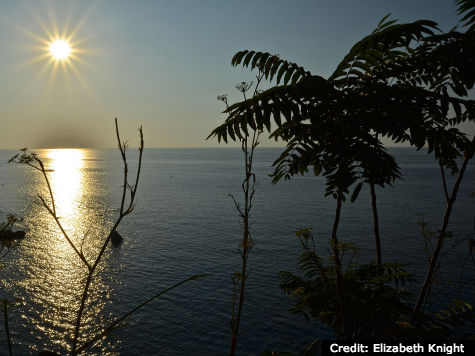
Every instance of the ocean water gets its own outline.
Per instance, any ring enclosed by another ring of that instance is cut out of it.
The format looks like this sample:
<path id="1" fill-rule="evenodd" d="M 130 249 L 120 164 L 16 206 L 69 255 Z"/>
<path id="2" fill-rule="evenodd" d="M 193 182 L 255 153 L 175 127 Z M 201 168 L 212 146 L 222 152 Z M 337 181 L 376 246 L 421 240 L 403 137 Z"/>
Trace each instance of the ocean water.
<path id="1" fill-rule="evenodd" d="M 205 274 L 209 276 L 182 285 L 149 304 L 129 318 L 125 324 L 84 354 L 125 355 L 220 355 L 228 353 L 230 341 L 229 323 L 232 297 L 231 274 L 240 268 L 238 246 L 241 235 L 241 222 L 229 194 L 240 200 L 244 166 L 242 152 L 237 148 L 210 148 L 206 149 L 145 149 L 135 211 L 121 222 L 119 229 L 125 240 L 119 248 L 108 247 L 92 284 L 81 341 L 151 296 L 192 275 Z M 238 344 L 239 355 L 257 355 L 264 350 L 298 351 L 317 338 L 331 338 L 331 332 L 321 325 L 289 312 L 293 301 L 279 289 L 278 272 L 282 270 L 296 271 L 299 246 L 294 230 L 312 226 L 321 254 L 326 254 L 336 202 L 324 196 L 324 178 L 308 176 L 299 177 L 273 185 L 267 175 L 272 172 L 271 164 L 280 152 L 280 148 L 261 148 L 256 151 L 255 170 L 257 177 L 256 193 L 251 218 L 251 230 L 255 245 L 249 259 L 250 273 Z M 2 258 L 0 296 L 17 302 L 8 310 L 14 354 L 35 354 L 40 348 L 63 352 L 70 342 L 86 270 L 60 232 L 53 219 L 37 201 L 37 194 L 47 197 L 48 193 L 41 175 L 29 167 L 5 163 L 15 151 L 0 151 L 0 218 L 11 212 L 25 219 L 18 226 L 27 231 L 27 237 Z M 90 261 L 117 217 L 121 194 L 122 170 L 119 152 L 115 150 L 38 150 L 38 154 L 51 169 L 50 178 L 60 220 L 72 241 L 81 246 Z M 391 187 L 377 190 L 382 240 L 383 261 L 409 263 L 408 269 L 421 281 L 428 263 L 420 228 L 417 223 L 424 216 L 430 230 L 435 231 L 440 227 L 445 206 L 439 169 L 432 156 L 407 148 L 393 148 L 389 151 L 397 158 L 404 176 Z M 475 172 L 472 160 L 460 189 L 449 227 L 460 244 L 446 256 L 442 268 L 444 283 L 455 283 L 453 288 L 446 288 L 435 295 L 434 305 L 444 306 L 452 298 L 462 298 L 474 303 L 473 267 L 468 259 L 467 235 L 474 230 L 475 199 L 469 195 L 475 190 Z M 357 202 L 344 204 L 339 234 L 341 240 L 355 242 L 360 248 L 357 258 L 363 263 L 375 260 L 369 191 L 364 187 Z M 136 150 L 129 149 L 130 178 L 134 176 L 138 156 Z M 0 354 L 7 354 L 3 320 L 0 324 Z M 448 175 L 449 185 L 453 184 L 455 178 Z"/>

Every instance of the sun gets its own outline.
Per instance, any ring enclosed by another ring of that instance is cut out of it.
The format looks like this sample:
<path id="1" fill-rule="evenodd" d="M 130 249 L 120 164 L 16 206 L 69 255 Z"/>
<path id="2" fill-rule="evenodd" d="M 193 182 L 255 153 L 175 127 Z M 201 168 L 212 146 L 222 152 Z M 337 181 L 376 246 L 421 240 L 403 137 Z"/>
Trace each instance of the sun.
<path id="1" fill-rule="evenodd" d="M 71 52 L 71 48 L 68 42 L 68 41 L 62 39 L 58 39 L 51 42 L 49 48 L 50 53 L 52 57 L 56 60 L 64 60 L 68 58 L 70 56 Z"/>
<path id="2" fill-rule="evenodd" d="M 103 51 L 89 47 L 90 40 L 97 35 L 87 32 L 88 29 L 86 25 L 92 13 L 93 7 L 88 10 L 83 17 L 77 19 L 75 23 L 71 21 L 73 10 L 69 10 L 70 16 L 64 17 L 64 23 L 58 25 L 53 8 L 46 7 L 46 13 L 38 13 L 31 8 L 30 11 L 36 21 L 36 26 L 31 24 L 31 29 L 15 25 L 17 29 L 30 38 L 31 43 L 23 47 L 29 52 L 25 61 L 17 64 L 16 69 L 20 70 L 27 66 L 36 66 L 37 72 L 32 80 L 46 79 L 44 92 L 50 92 L 55 85 L 57 79 L 68 85 L 73 85 L 72 80 L 78 82 L 89 94 L 94 95 L 92 89 L 81 74 L 81 70 L 94 71 L 98 69 L 90 56 L 103 55 Z M 40 15 L 44 15 L 49 21 L 44 20 Z"/>

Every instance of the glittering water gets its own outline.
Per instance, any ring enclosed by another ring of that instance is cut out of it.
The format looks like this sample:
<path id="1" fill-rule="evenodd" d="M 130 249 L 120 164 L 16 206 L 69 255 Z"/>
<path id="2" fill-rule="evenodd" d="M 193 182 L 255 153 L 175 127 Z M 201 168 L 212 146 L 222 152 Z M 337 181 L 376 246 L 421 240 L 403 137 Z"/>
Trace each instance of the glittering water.
<path id="1" fill-rule="evenodd" d="M 239 149 L 146 149 L 136 209 L 119 227 L 126 241 L 118 248 L 108 248 L 93 282 L 81 335 L 83 340 L 152 295 L 193 274 L 210 274 L 207 278 L 183 285 L 143 308 L 111 335 L 90 350 L 90 354 L 151 354 L 172 355 L 197 354 L 207 355 L 226 354 L 229 343 L 229 322 L 232 288 L 230 274 L 239 267 L 238 245 L 240 233 L 240 222 L 228 192 L 239 198 L 242 175 L 242 157 Z M 86 270 L 44 207 L 35 203 L 37 193 L 48 199 L 48 192 L 40 173 L 28 167 L 5 164 L 14 151 L 0 151 L 0 217 L 13 212 L 25 219 L 19 226 L 27 231 L 27 237 L 5 257 L 1 277 L 0 296 L 18 300 L 18 305 L 10 308 L 10 323 L 15 354 L 27 354 L 43 348 L 64 352 L 70 342 Z M 258 149 L 255 161 L 258 183 L 251 224 L 255 245 L 248 263 L 252 269 L 242 323 L 239 347 L 241 354 L 256 354 L 265 350 L 286 350 L 295 352 L 318 337 L 330 337 L 330 333 L 321 326 L 289 313 L 291 300 L 279 290 L 277 274 L 279 270 L 295 270 L 299 249 L 293 230 L 312 226 L 323 251 L 330 233 L 335 204 L 333 200 L 324 198 L 324 179 L 312 177 L 301 177 L 273 186 L 267 176 L 271 171 L 270 165 L 280 149 Z M 60 220 L 72 241 L 82 248 L 89 261 L 93 259 L 117 216 L 122 185 L 122 168 L 119 153 L 113 150 L 39 150 L 39 155 L 51 170 L 50 179 Z M 439 228 L 444 209 L 438 166 L 425 153 L 404 149 L 392 149 L 403 170 L 404 180 L 397 182 L 394 188 L 378 190 L 384 261 L 411 263 L 410 269 L 421 278 L 427 264 L 420 231 L 416 223 L 421 212 L 433 231 Z M 339 239 L 356 242 L 361 248 L 359 258 L 363 261 L 374 260 L 371 210 L 368 191 L 363 189 L 357 203 L 344 205 Z M 468 195 L 475 190 L 473 162 L 462 185 L 449 228 L 456 237 L 465 237 L 473 228 L 475 200 Z M 468 246 L 461 243 L 456 253 L 447 257 L 446 275 L 457 280 Z M 460 296 L 473 302 L 473 284 L 469 278 Z M 0 354 L 6 354 L 3 323 L 0 325 Z M 454 288 L 451 295 L 441 295 L 436 301 L 443 305 L 449 297 L 458 296 Z M 130 149 L 131 175 L 138 155 Z"/>

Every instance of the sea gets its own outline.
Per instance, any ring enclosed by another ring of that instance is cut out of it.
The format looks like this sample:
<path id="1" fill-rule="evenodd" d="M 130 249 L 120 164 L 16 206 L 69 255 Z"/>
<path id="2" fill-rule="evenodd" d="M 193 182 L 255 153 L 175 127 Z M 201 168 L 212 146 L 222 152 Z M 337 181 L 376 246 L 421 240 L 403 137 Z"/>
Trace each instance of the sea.
<path id="1" fill-rule="evenodd" d="M 80 334 L 81 343 L 147 299 L 192 276 L 206 275 L 176 287 L 143 307 L 126 319 L 125 323 L 85 351 L 84 355 L 223 355 L 228 353 L 231 340 L 230 323 L 233 293 L 232 275 L 240 269 L 239 243 L 242 238 L 242 222 L 231 197 L 243 204 L 244 155 L 240 148 L 223 147 L 219 148 L 145 149 L 134 210 L 121 221 L 118 230 L 124 239 L 120 247 L 108 246 L 93 279 Z M 325 178 L 309 174 L 273 184 L 269 176 L 273 171 L 272 164 L 283 148 L 258 148 L 255 153 L 253 169 L 256 175 L 255 193 L 250 218 L 251 233 L 254 244 L 248 260 L 249 276 L 237 347 L 237 355 L 258 355 L 264 351 L 298 352 L 316 339 L 331 339 L 334 334 L 325 326 L 290 311 L 294 301 L 279 288 L 279 271 L 298 272 L 298 257 L 301 251 L 295 230 L 311 227 L 319 255 L 327 258 L 336 202 L 332 197 L 325 197 Z M 74 324 L 87 271 L 50 214 L 39 202 L 40 196 L 50 205 L 51 200 L 42 173 L 32 167 L 7 162 L 16 151 L 0 150 L 0 222 L 5 221 L 8 213 L 23 219 L 13 228 L 26 231 L 26 238 L 0 253 L 0 298 L 8 298 L 8 321 L 14 355 L 34 355 L 45 348 L 65 355 L 71 341 Z M 43 149 L 35 151 L 46 166 L 59 220 L 68 237 L 89 261 L 93 261 L 118 216 L 121 202 L 124 170 L 119 150 L 65 149 Z M 383 262 L 404 263 L 417 282 L 403 286 L 416 294 L 427 270 L 429 254 L 434 238 L 424 239 L 420 223 L 424 222 L 427 236 L 435 235 L 441 225 L 446 205 L 439 166 L 431 154 L 409 148 L 387 148 L 401 166 L 402 178 L 390 186 L 377 188 Z M 455 203 L 449 226 L 452 235 L 445 244 L 438 283 L 432 294 L 432 309 L 442 308 L 456 298 L 475 303 L 474 265 L 470 253 L 469 240 L 474 237 L 475 197 L 475 170 L 473 159 L 469 164 Z M 344 202 L 338 236 L 341 241 L 355 243 L 359 248 L 353 261 L 362 264 L 376 260 L 369 188 L 363 187 L 357 202 Z M 130 148 L 127 155 L 129 184 L 134 184 L 138 160 L 138 150 Z M 4 318 L 0 316 L 0 355 L 8 355 Z M 456 177 L 447 172 L 448 187 L 451 192 Z"/>

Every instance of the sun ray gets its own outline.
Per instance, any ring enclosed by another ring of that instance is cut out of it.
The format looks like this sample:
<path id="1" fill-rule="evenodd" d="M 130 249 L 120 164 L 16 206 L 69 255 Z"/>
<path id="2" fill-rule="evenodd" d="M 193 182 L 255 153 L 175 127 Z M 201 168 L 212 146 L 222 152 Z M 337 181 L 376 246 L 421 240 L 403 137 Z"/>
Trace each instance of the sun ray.
<path id="1" fill-rule="evenodd" d="M 45 59 L 49 59 L 50 57 L 51 56 L 47 53 L 43 53 L 41 54 L 40 54 L 35 57 L 31 58 L 31 59 L 24 62 L 18 63 L 14 68 L 13 66 L 13 71 L 18 71 L 23 69 L 28 66 L 32 65 L 39 62 L 44 62 Z M 48 67 L 48 63 L 46 63 L 46 68 Z"/>
<path id="2" fill-rule="evenodd" d="M 71 30 L 69 31 L 70 37 L 76 37 L 77 34 L 85 25 L 89 20 L 93 13 L 98 7 L 102 5 L 101 3 L 97 3 L 97 4 L 92 3 L 86 12 Z"/>
<path id="3" fill-rule="evenodd" d="M 64 38 L 69 42 L 71 41 L 71 38 L 67 38 L 68 34 L 71 36 L 70 33 L 71 33 L 70 29 L 69 29 L 71 25 L 71 21 L 73 13 L 74 12 L 73 7 L 70 7 L 68 12 L 66 16 L 61 37 Z M 74 2 L 73 5 L 74 7 Z"/>
<path id="4" fill-rule="evenodd" d="M 40 69 L 32 79 L 32 82 L 34 82 L 38 80 L 41 77 L 49 70 L 50 72 L 52 71 L 51 67 L 51 63 L 52 64 L 50 59 L 48 55 L 47 61 L 42 65 Z M 50 74 L 51 76 L 51 73 Z"/>
<path id="5" fill-rule="evenodd" d="M 50 39 L 54 37 L 52 32 L 50 31 L 50 27 L 45 24 L 40 17 L 35 9 L 33 9 L 32 5 L 27 5 L 27 8 L 32 16 L 34 17 L 36 22 L 41 28 L 46 35 L 47 39 L 45 40 L 44 38 L 40 37 L 41 40 L 44 41 L 48 42 L 48 39 Z"/>
<path id="6" fill-rule="evenodd" d="M 59 62 L 55 61 L 52 61 L 52 69 L 48 78 L 48 80 L 46 88 L 46 92 L 48 92 L 54 82 L 55 77 L 58 69 Z"/>
<path id="7" fill-rule="evenodd" d="M 92 35 L 86 36 L 84 36 L 73 40 L 73 39 L 72 35 L 70 35 L 65 39 L 72 44 L 70 45 L 74 47 L 79 47 L 84 43 L 86 43 L 96 36 Z"/>
<path id="8" fill-rule="evenodd" d="M 75 66 L 74 65 L 74 63 L 80 64 L 80 65 L 89 69 L 93 70 L 98 73 L 104 73 L 104 71 L 99 69 L 99 67 L 98 67 L 92 63 L 85 60 L 73 54 L 70 56 L 71 60 L 71 65 Z"/>
<path id="9" fill-rule="evenodd" d="M 68 65 L 69 66 L 72 66 L 72 63 L 68 60 L 70 59 L 66 59 L 66 60 L 61 62 L 62 67 L 66 81 L 67 84 L 70 84 L 70 72 L 72 71 L 67 70 Z"/>
<path id="10" fill-rule="evenodd" d="M 51 24 L 53 31 L 53 38 L 58 38 L 61 36 L 60 33 L 56 20 L 56 17 L 53 10 L 52 6 L 48 6 L 48 10 L 47 8 L 49 19 L 49 23 Z"/>
<path id="11" fill-rule="evenodd" d="M 89 94 L 94 93 L 94 92 L 90 86 L 88 85 L 87 81 L 84 80 L 77 69 L 74 63 L 71 63 L 70 67 L 71 71 L 75 74 L 77 78 L 83 87 Z"/>
<path id="12" fill-rule="evenodd" d="M 29 31 L 21 26 L 20 26 L 17 24 L 13 24 L 15 28 L 16 28 L 20 31 L 34 40 L 45 45 L 49 44 L 48 43 L 48 39 L 30 31 Z M 46 37 L 51 38 L 48 33 Z"/>

